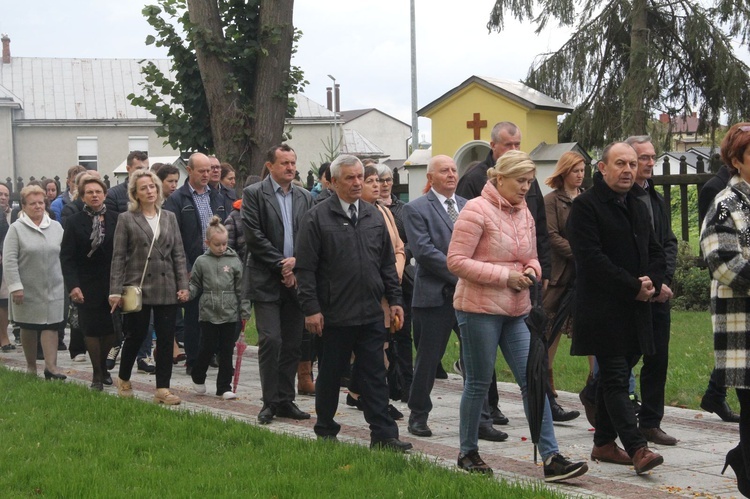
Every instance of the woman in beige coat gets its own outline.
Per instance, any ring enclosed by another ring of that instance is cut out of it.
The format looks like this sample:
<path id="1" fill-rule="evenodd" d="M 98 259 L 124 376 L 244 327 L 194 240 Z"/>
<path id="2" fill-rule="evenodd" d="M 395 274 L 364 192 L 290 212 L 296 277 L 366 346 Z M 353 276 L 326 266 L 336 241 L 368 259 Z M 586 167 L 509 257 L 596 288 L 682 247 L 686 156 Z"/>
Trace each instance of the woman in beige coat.
<path id="1" fill-rule="evenodd" d="M 147 170 L 139 170 L 131 174 L 128 186 L 129 210 L 119 216 L 114 238 L 114 246 L 111 269 L 109 302 L 113 313 L 117 307 L 122 307 L 122 296 L 125 286 L 139 286 L 142 279 L 142 310 L 124 316 L 123 329 L 125 336 L 117 384 L 119 396 L 132 397 L 131 372 L 139 348 L 148 333 L 151 312 L 153 311 L 155 332 L 157 338 L 155 402 L 171 405 L 180 404 L 180 399 L 169 391 L 173 360 L 172 352 L 178 303 L 188 299 L 188 287 L 185 252 L 176 218 L 173 213 L 162 209 L 162 186 L 158 176 Z M 154 239 L 150 259 L 147 255 Z"/>

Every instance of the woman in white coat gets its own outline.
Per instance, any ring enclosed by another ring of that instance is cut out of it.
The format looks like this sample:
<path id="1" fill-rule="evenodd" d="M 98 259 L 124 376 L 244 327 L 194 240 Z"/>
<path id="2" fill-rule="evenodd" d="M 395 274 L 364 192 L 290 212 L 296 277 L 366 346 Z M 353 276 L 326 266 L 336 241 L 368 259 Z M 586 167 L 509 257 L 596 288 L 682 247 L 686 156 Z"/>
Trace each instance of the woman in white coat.
<path id="1" fill-rule="evenodd" d="M 4 275 L 10 295 L 10 318 L 21 328 L 21 339 L 27 364 L 27 372 L 36 374 L 37 333 L 41 330 L 41 341 L 45 364 L 44 374 L 46 379 L 66 379 L 65 375 L 60 373 L 57 367 L 58 330 L 63 323 L 64 301 L 64 287 L 59 255 L 63 233 L 61 225 L 50 218 L 45 209 L 45 192 L 40 186 L 32 185 L 21 190 L 21 211 L 18 218 L 10 227 L 3 246 L 3 263 Z"/>

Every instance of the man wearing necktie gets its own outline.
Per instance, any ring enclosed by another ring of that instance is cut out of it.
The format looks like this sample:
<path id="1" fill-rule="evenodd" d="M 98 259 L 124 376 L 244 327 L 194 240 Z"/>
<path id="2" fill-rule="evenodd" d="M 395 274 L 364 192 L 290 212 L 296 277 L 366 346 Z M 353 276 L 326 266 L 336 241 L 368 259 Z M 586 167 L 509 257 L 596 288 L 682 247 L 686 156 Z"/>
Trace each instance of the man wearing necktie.
<path id="1" fill-rule="evenodd" d="M 403 452 L 413 447 L 410 443 L 400 441 L 398 426 L 388 413 L 389 395 L 382 349 L 386 334 L 381 298 L 385 296 L 389 304 L 391 319 L 403 323 L 402 298 L 393 249 L 385 219 L 373 205 L 360 201 L 364 179 L 364 169 L 359 159 L 345 154 L 337 158 L 330 166 L 332 186 L 335 193 L 308 212 L 303 221 L 297 239 L 297 281 L 299 285 L 299 297 L 305 317 L 305 329 L 320 336 L 319 372 L 316 384 L 316 406 L 317 420 L 314 430 L 319 439 L 336 440 L 341 427 L 334 419 L 340 396 L 340 377 L 353 352 L 357 359 L 363 413 L 370 427 L 371 447 Z"/>
<path id="2" fill-rule="evenodd" d="M 453 301 L 453 296 L 457 279 L 448 269 L 446 257 L 453 230 L 453 224 L 466 202 L 464 198 L 455 195 L 458 178 L 455 162 L 449 156 L 439 155 L 430 159 L 426 175 L 432 187 L 425 195 L 407 204 L 403 210 L 406 233 L 416 262 L 416 271 L 412 303 L 415 343 L 418 343 L 413 379 L 408 404 L 411 411 L 408 423 L 408 431 L 415 436 L 428 437 L 433 434 L 427 423 L 432 406 L 430 394 L 434 384 L 436 369 L 444 354 L 451 331 L 458 331 Z M 482 429 L 484 436 L 499 441 L 508 438 L 505 433 L 496 430 L 490 425 Z"/>

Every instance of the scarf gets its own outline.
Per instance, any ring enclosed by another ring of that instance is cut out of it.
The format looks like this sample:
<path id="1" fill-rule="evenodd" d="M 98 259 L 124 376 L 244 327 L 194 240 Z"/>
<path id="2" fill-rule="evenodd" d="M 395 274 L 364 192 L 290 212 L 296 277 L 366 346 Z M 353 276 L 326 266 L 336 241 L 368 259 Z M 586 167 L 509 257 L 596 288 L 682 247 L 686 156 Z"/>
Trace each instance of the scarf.
<path id="1" fill-rule="evenodd" d="M 90 258 L 103 241 L 105 236 L 105 226 L 103 218 L 104 213 L 106 213 L 106 205 L 103 204 L 99 211 L 95 211 L 87 205 L 84 205 L 84 212 L 88 214 L 92 219 L 92 230 L 90 238 L 91 240 L 91 249 L 87 255 Z"/>

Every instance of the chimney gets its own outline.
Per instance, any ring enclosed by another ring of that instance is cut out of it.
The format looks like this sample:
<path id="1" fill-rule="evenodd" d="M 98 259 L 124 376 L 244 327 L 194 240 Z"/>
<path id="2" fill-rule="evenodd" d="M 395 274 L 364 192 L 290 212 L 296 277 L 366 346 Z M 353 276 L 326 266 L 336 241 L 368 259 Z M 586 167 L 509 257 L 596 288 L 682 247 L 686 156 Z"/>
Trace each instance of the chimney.
<path id="1" fill-rule="evenodd" d="M 2 36 L 0 39 L 2 42 L 2 64 L 11 64 L 10 45 L 10 39 L 7 34 L 2 34 Z"/>
<path id="2" fill-rule="evenodd" d="M 333 109 L 332 98 L 332 87 L 326 87 L 327 97 L 327 109 L 330 111 L 334 110 Z"/>
<path id="3" fill-rule="evenodd" d="M 338 83 L 334 85 L 335 103 L 335 112 L 340 112 L 340 83 L 339 85 Z"/>

